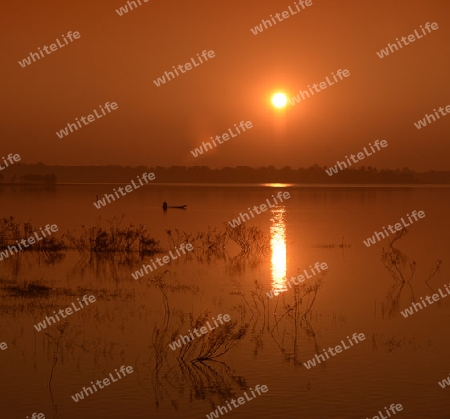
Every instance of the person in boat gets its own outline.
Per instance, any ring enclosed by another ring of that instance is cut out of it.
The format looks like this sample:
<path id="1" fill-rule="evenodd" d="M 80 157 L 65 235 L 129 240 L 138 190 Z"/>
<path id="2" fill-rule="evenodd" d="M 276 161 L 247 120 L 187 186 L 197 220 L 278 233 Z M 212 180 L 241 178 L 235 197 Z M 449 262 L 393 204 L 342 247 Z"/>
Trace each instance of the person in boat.
<path id="1" fill-rule="evenodd" d="M 166 201 L 164 201 L 162 207 L 163 209 L 167 209 L 168 205 Z"/>

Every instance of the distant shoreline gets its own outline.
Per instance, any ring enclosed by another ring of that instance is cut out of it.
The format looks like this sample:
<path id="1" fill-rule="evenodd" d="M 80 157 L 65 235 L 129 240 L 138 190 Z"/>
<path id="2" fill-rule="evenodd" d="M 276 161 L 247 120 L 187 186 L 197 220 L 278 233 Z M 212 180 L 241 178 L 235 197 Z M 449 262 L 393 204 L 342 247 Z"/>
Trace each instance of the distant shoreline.
<path id="1" fill-rule="evenodd" d="M 298 186 L 313 185 L 334 185 L 338 186 L 351 185 L 450 185 L 450 170 L 432 170 L 417 172 L 408 168 L 386 169 L 378 169 L 371 166 L 367 166 L 345 168 L 332 176 L 327 175 L 327 166 L 314 165 L 304 168 L 293 168 L 289 167 L 277 168 L 273 166 L 253 168 L 248 166 L 213 168 L 206 166 L 192 166 L 148 167 L 142 166 L 134 167 L 112 166 L 49 166 L 42 164 L 33 164 L 17 163 L 0 172 L 0 185 L 12 187 L 19 184 L 24 186 L 47 185 L 112 185 L 123 185 L 145 172 L 154 173 L 156 178 L 152 183 L 162 185 L 247 185 L 260 186 L 269 185 L 273 186 L 277 184 Z"/>
<path id="2" fill-rule="evenodd" d="M 208 183 L 191 183 L 193 182 L 179 183 L 174 182 L 166 183 L 160 183 L 154 182 L 153 184 L 143 185 L 143 187 L 174 186 L 187 187 L 256 187 L 279 188 L 314 188 L 321 187 L 338 188 L 342 187 L 349 188 L 356 188 L 360 187 L 369 188 L 450 188 L 450 183 L 361 183 L 327 183 L 323 182 L 311 183 L 228 183 L 224 182 Z M 118 182 L 64 182 L 52 184 L 20 183 L 0 183 L 0 187 L 37 187 L 54 188 L 60 186 L 96 186 L 119 185 L 126 185 L 129 183 L 117 181 Z"/>

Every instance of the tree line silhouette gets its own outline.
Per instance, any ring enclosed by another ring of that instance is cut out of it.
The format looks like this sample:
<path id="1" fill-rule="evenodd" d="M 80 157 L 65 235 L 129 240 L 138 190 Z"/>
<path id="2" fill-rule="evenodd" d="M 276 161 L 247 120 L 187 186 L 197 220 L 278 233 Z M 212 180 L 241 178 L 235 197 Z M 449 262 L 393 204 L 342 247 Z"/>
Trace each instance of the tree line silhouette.
<path id="1" fill-rule="evenodd" d="M 157 178 L 151 183 L 295 183 L 306 184 L 311 183 L 322 184 L 450 184 L 450 171 L 440 171 L 432 170 L 421 172 L 417 172 L 408 168 L 396 169 L 378 169 L 371 166 L 351 167 L 331 176 L 324 171 L 328 168 L 316 164 L 310 167 L 297 169 L 287 166 L 280 168 L 272 166 L 254 168 L 247 166 L 212 168 L 205 166 L 176 166 L 164 167 L 158 166 L 152 167 L 140 166 L 134 167 L 114 165 L 96 166 L 54 166 L 38 164 L 17 164 L 7 169 L 9 174 L 0 175 L 0 181 L 4 184 L 13 183 L 44 184 L 90 182 L 129 182 L 146 172 L 153 172 Z"/>
<path id="2" fill-rule="evenodd" d="M 1 174 L 0 175 L 0 182 L 4 183 L 21 184 L 39 184 L 52 185 L 56 184 L 57 178 L 56 174 L 44 174 L 46 175 L 38 174 L 27 174 L 18 176 L 14 175 L 8 178 Z"/>

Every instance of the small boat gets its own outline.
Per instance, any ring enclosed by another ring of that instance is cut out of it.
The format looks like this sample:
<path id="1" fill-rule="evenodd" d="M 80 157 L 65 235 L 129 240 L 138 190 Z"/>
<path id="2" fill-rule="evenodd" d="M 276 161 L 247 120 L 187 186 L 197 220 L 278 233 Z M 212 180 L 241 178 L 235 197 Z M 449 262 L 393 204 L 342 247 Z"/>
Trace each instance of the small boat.
<path id="1" fill-rule="evenodd" d="M 172 209 L 186 209 L 187 207 L 187 205 L 175 206 L 170 206 L 166 204 L 168 203 L 164 202 L 162 206 L 163 209 L 165 210 L 169 208 Z"/>

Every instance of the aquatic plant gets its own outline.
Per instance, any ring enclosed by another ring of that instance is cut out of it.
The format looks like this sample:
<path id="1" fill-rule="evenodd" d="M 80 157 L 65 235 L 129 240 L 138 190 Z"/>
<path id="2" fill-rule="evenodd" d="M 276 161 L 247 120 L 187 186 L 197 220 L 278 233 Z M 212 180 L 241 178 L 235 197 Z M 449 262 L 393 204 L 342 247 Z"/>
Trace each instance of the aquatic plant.
<path id="1" fill-rule="evenodd" d="M 17 242 L 27 237 L 31 237 L 34 232 L 38 232 L 39 229 L 33 226 L 30 221 L 24 222 L 19 222 L 15 221 L 13 216 L 8 216 L 10 217 L 0 219 L 0 249 L 4 249 L 10 246 L 17 246 Z M 54 236 L 45 236 L 31 246 L 22 247 L 22 251 L 35 252 L 59 252 L 65 250 L 67 248 L 63 240 L 59 239 Z"/>
<path id="2" fill-rule="evenodd" d="M 228 223 L 224 223 L 226 230 L 226 232 L 231 240 L 235 242 L 241 249 L 244 253 L 252 251 L 256 251 L 259 252 L 264 251 L 270 248 L 270 239 L 268 234 L 264 232 L 258 227 L 254 225 L 241 224 L 234 227 L 231 227 Z"/>
<path id="3" fill-rule="evenodd" d="M 181 348 L 179 357 L 182 359 L 187 359 L 193 362 L 201 362 L 218 358 L 230 351 L 237 342 L 245 337 L 247 331 L 248 325 L 238 325 L 238 321 L 230 321 L 217 327 L 212 331 L 188 342 Z M 190 331 L 196 328 L 200 328 L 205 325 L 209 317 L 209 313 L 206 312 L 198 316 L 195 320 L 190 315 Z"/>
<path id="4" fill-rule="evenodd" d="M 208 229 L 205 231 L 194 233 L 188 233 L 177 229 L 171 230 L 166 230 L 169 241 L 174 247 L 182 243 L 191 243 L 193 246 L 207 252 L 222 251 L 230 239 L 225 231 L 219 231 L 217 227 L 213 228 L 208 225 Z"/>
<path id="5" fill-rule="evenodd" d="M 47 297 L 50 295 L 52 288 L 48 286 L 43 284 L 42 281 L 29 281 L 22 284 L 5 285 L 4 289 L 10 294 L 14 296 L 29 297 Z"/>
<path id="6" fill-rule="evenodd" d="M 140 255 L 159 253 L 163 251 L 159 246 L 159 242 L 147 234 L 146 228 L 142 225 L 135 226 L 132 222 L 127 226 L 121 226 L 125 216 L 123 214 L 120 218 L 114 217 L 110 220 L 106 220 L 110 227 L 103 227 L 98 221 L 97 225 L 91 227 L 81 226 L 81 234 L 74 231 L 68 231 L 64 236 L 68 241 L 72 247 L 82 254 L 87 253 L 98 253 L 139 252 Z"/>
<path id="7" fill-rule="evenodd" d="M 314 246 L 312 247 L 321 248 L 327 248 L 329 249 L 340 248 L 343 250 L 351 247 L 351 245 L 346 243 L 345 241 L 345 237 L 343 236 L 340 244 L 323 244 Z"/>
<path id="8" fill-rule="evenodd" d="M 405 228 L 397 232 L 391 240 L 387 249 L 382 248 L 381 255 L 381 260 L 385 267 L 396 282 L 408 283 L 412 280 L 415 273 L 416 266 L 416 262 L 412 261 L 409 265 L 410 271 L 409 278 L 405 270 L 406 268 L 407 259 L 406 255 L 400 250 L 394 247 L 393 244 L 409 233 L 409 230 Z"/>

